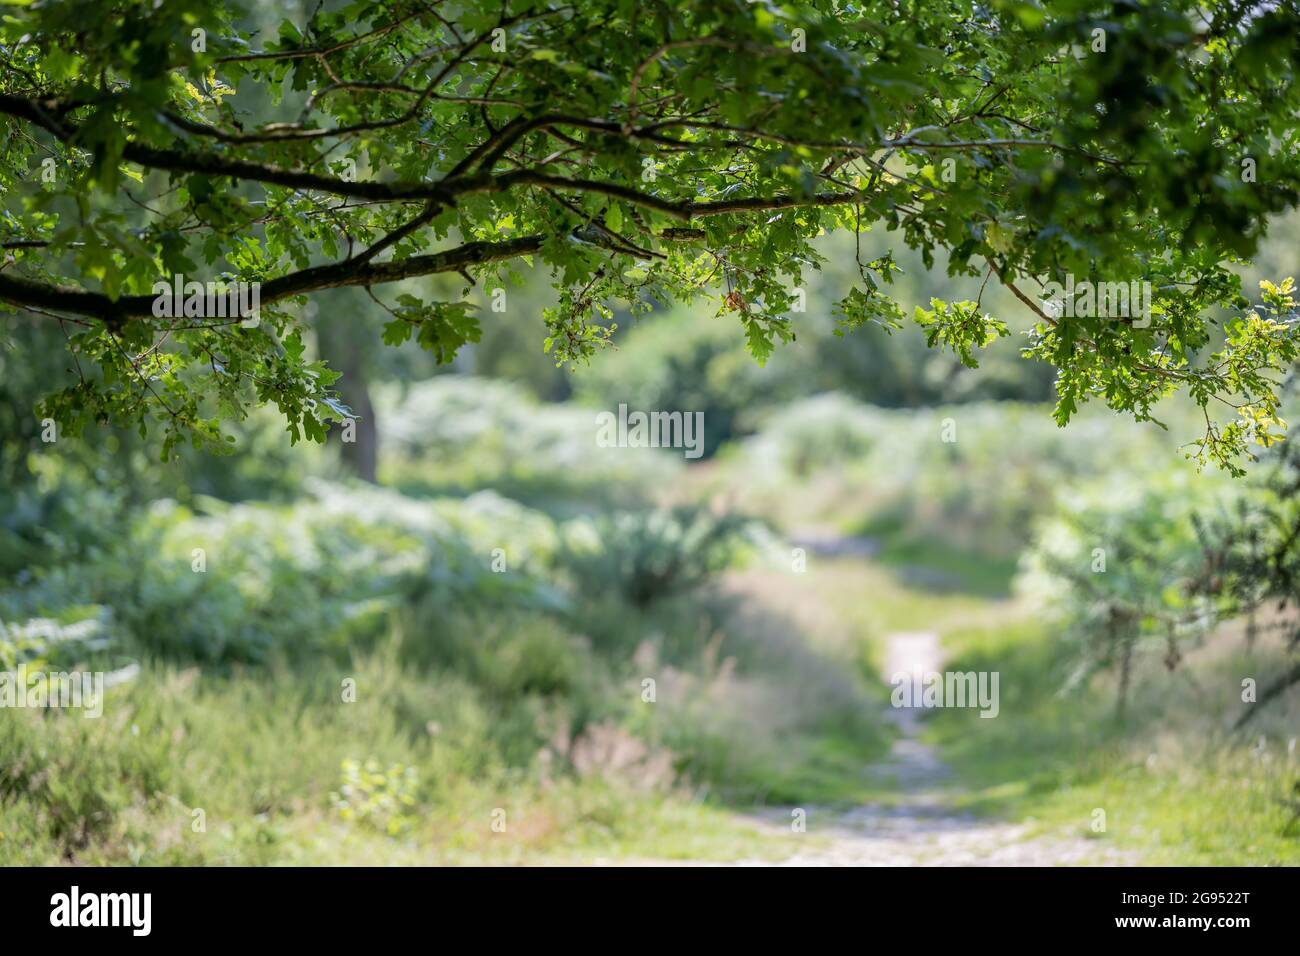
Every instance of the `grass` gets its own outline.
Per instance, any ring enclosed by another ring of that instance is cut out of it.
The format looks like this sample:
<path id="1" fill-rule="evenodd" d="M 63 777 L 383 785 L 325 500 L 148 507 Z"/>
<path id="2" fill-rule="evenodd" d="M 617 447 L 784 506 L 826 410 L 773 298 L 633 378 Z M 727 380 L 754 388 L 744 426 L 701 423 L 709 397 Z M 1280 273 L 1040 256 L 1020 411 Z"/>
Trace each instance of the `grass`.
<path id="1" fill-rule="evenodd" d="M 1096 841 L 1153 864 L 1279 864 L 1300 862 L 1300 841 L 1283 800 L 1300 779 L 1294 753 L 1296 703 L 1277 705 L 1247 737 L 1227 733 L 1242 674 L 1268 674 L 1280 652 L 1266 648 L 1245 659 L 1231 634 L 1187 655 L 1187 668 L 1170 677 L 1155 659 L 1142 659 L 1126 724 L 1115 721 L 1113 688 L 1104 676 L 1065 695 L 1072 650 L 1010 593 L 1014 562 L 988 559 L 888 524 L 853 527 L 861 508 L 813 495 L 785 495 L 791 511 L 825 505 L 824 526 L 870 534 L 880 545 L 875 559 L 808 554 L 806 571 L 760 566 L 725 576 L 721 594 L 663 603 L 647 614 L 586 599 L 572 617 L 510 616 L 497 609 L 457 628 L 441 602 L 397 616 L 392 640 L 344 641 L 344 656 L 217 670 L 153 661 L 132 684 L 112 690 L 103 718 L 87 721 L 74 712 L 0 711 L 0 864 L 518 864 L 783 858 L 814 849 L 822 838 L 757 824 L 743 813 L 779 805 L 842 807 L 899 798 L 898 785 L 868 770 L 887 755 L 892 732 L 880 716 L 890 693 L 880 674 L 885 637 L 899 631 L 934 631 L 943 639 L 950 669 L 1000 672 L 1000 716 L 988 721 L 969 711 L 935 711 L 926 731 L 957 775 L 951 798 L 962 808 Z M 344 765 L 375 763 L 365 785 L 345 793 Z M 602 727 L 605 743 L 579 759 L 579 738 Z M 653 708 L 639 697 L 646 674 L 658 681 Z M 339 687 L 354 679 L 356 702 L 343 702 Z M 1105 832 L 1092 829 L 1097 809 L 1105 812 Z M 669 758 L 676 783 L 656 771 Z M 719 477 L 703 471 L 696 492 Z"/>
<path id="2" fill-rule="evenodd" d="M 958 805 L 985 814 L 1034 822 L 1041 828 L 1105 842 L 1151 865 L 1300 865 L 1300 833 L 1290 824 L 1295 814 L 1282 803 L 1300 780 L 1300 764 L 1288 746 L 1295 737 L 1295 701 L 1261 714 L 1249 736 L 1227 730 L 1240 705 L 1237 695 L 1242 673 L 1264 672 L 1281 654 L 1261 649 L 1253 660 L 1234 650 L 1235 635 L 1223 634 L 1187 656 L 1184 673 L 1168 674 L 1156 659 L 1141 660 L 1125 720 L 1117 719 L 1114 683 L 1103 676 L 1074 691 L 1062 692 L 1072 660 L 1068 643 L 1036 622 L 998 628 L 977 628 L 950 634 L 947 643 L 950 670 L 997 670 L 1001 676 L 1001 711 L 997 719 L 977 719 L 968 711 L 936 711 L 928 723 L 928 734 L 957 772 L 963 791 Z M 1104 812 L 1104 832 L 1094 828 Z"/>
<path id="3" fill-rule="evenodd" d="M 999 670 L 1001 716 L 983 720 L 970 711 L 936 711 L 926 733 L 956 773 L 951 796 L 958 807 L 1031 825 L 1031 832 L 1081 837 L 1134 862 L 1176 865 L 1300 864 L 1300 824 L 1283 802 L 1300 783 L 1300 767 L 1288 746 L 1296 734 L 1296 702 L 1264 716 L 1248 738 L 1225 731 L 1238 708 L 1241 675 L 1276 671 L 1277 658 L 1243 659 L 1229 636 L 1187 655 L 1184 667 L 1170 676 L 1159 663 L 1159 651 L 1141 659 L 1126 722 L 1116 721 L 1114 682 L 1103 675 L 1064 694 L 1074 663 L 1073 650 L 1040 620 L 1041 611 L 1011 596 L 1017 559 L 979 554 L 907 525 L 888 501 L 879 500 L 871 480 L 849 481 L 832 472 L 781 485 L 750 488 L 741 463 L 726 460 L 687 470 L 686 481 L 697 496 L 735 494 L 738 503 L 768 517 L 777 527 L 868 538 L 879 545 L 873 560 L 808 555 L 807 573 L 749 572 L 749 591 L 792 613 L 822 653 L 856 672 L 882 707 L 886 689 L 879 678 L 885 637 L 899 631 L 932 631 L 941 635 L 952 670 Z M 845 794 L 860 799 L 890 799 L 876 784 L 857 782 Z M 1098 809 L 1105 812 L 1105 831 L 1094 830 Z M 1027 529 L 1002 529 L 1014 537 Z"/>
<path id="4" fill-rule="evenodd" d="M 620 633 L 650 635 L 631 653 L 601 648 L 598 617 L 581 637 L 535 617 L 423 622 L 419 615 L 349 659 L 312 658 L 222 669 L 147 661 L 137 680 L 109 691 L 102 718 L 86 719 L 78 711 L 0 709 L 0 865 L 529 864 L 586 860 L 782 858 L 809 846 L 807 837 L 761 831 L 736 811 L 783 803 L 826 805 L 860 800 L 863 768 L 882 754 L 888 741 L 856 675 L 810 645 L 771 605 L 746 605 L 743 621 L 732 601 L 699 596 L 633 619 L 623 612 Z M 656 659 L 671 647 L 653 634 L 674 629 L 699 634 L 693 655 Z M 373 764 L 374 785 L 344 781 L 346 763 Z M 659 698 L 652 707 L 641 700 L 640 674 L 656 675 Z M 414 777 L 409 793 L 393 788 L 410 767 Z M 504 811 L 505 832 L 492 829 L 496 812 Z M 344 701 L 344 681 L 354 682 L 355 700 Z M 670 759 L 675 783 L 660 771 Z"/>
<path id="5" fill-rule="evenodd" d="M 881 639 L 895 631 L 928 629 L 941 634 L 952 670 L 999 671 L 1000 717 L 982 720 L 969 711 L 935 711 L 926 734 L 957 773 L 951 796 L 958 808 L 1034 825 L 1035 831 L 1088 838 L 1146 864 L 1235 865 L 1300 863 L 1300 840 L 1283 800 L 1300 778 L 1294 751 L 1296 702 L 1280 702 L 1245 737 L 1224 730 L 1236 710 L 1240 674 L 1267 673 L 1279 651 L 1262 646 L 1248 659 L 1228 633 L 1187 654 L 1186 670 L 1169 676 L 1154 658 L 1141 660 L 1126 723 L 1114 719 L 1114 688 L 1104 676 L 1074 692 L 1062 693 L 1072 666 L 1071 647 L 1015 602 L 990 598 L 975 586 L 937 593 L 916 587 L 889 562 L 812 558 L 804 575 L 757 569 L 728 577 L 725 588 L 748 612 L 729 624 L 713 655 L 692 673 L 660 672 L 660 706 L 636 735 L 677 752 L 683 777 L 675 787 L 651 781 L 635 758 L 616 773 L 550 772 L 556 702 L 528 693 L 503 698 L 457 674 L 417 665 L 397 646 L 380 645 L 348 664 L 277 665 L 220 673 L 157 663 L 112 695 L 102 718 L 88 721 L 74 712 L 0 711 L 0 864 L 496 864 L 779 859 L 815 849 L 820 838 L 757 824 L 737 812 L 764 805 L 843 806 L 892 799 L 891 783 L 865 771 L 886 753 L 891 738 L 877 717 L 889 690 L 879 677 Z M 382 787 L 371 796 L 374 816 L 345 819 L 336 805 L 345 760 L 418 771 L 409 807 L 385 810 Z M 357 701 L 343 704 L 339 686 L 346 676 L 356 680 Z M 726 662 L 732 653 L 749 663 L 740 676 Z M 505 811 L 505 832 L 492 829 L 495 811 Z M 1105 812 L 1105 832 L 1093 830 L 1097 810 Z"/>
<path id="6" fill-rule="evenodd" d="M 218 676 L 152 666 L 133 684 L 113 690 L 103 717 L 89 720 L 72 711 L 7 710 L 0 714 L 0 788 L 0 865 L 98 864 L 177 865 L 532 863 L 565 858 L 629 857 L 729 859 L 789 855 L 795 846 L 758 833 L 724 806 L 704 802 L 686 791 L 590 776 L 556 776 L 511 766 L 502 758 L 501 737 L 506 714 L 489 712 L 469 687 L 450 678 L 411 681 L 392 658 L 375 657 L 357 663 L 357 701 L 342 703 L 337 673 L 274 671 Z M 413 767 L 419 772 L 411 806 L 346 820 L 335 807 L 343 761 L 372 759 L 383 769 Z M 497 810 L 504 810 L 504 833 L 492 829 Z"/>
<path id="7" fill-rule="evenodd" d="M 990 585 L 994 572 L 985 569 L 980 580 L 957 576 L 953 587 L 935 591 L 916 583 L 916 578 L 886 560 L 873 561 L 851 558 L 835 558 L 817 561 L 814 578 L 817 602 L 838 618 L 859 643 L 865 640 L 867 645 L 861 659 L 864 671 L 873 681 L 879 679 L 878 654 L 881 639 L 891 633 L 902 631 L 932 631 L 941 635 L 974 626 L 1018 619 L 1028 613 L 1029 609 L 1011 599 L 996 599 L 981 591 L 984 584 L 991 590 L 1005 590 Z"/>
<path id="8" fill-rule="evenodd" d="M 857 640 L 860 670 L 867 679 L 878 679 L 884 636 L 897 631 L 931 630 L 942 636 L 949 670 L 999 670 L 1001 711 L 997 719 L 980 719 L 970 711 L 934 711 L 926 735 L 956 772 L 951 793 L 955 806 L 989 816 L 1033 824 L 1033 832 L 1083 837 L 1116 848 L 1134 860 L 1153 865 L 1300 865 L 1300 823 L 1283 802 L 1300 782 L 1300 758 L 1287 748 L 1296 736 L 1296 700 L 1263 715 L 1248 736 L 1226 731 L 1239 708 L 1240 675 L 1270 672 L 1281 652 L 1261 648 L 1256 658 L 1242 657 L 1239 636 L 1227 632 L 1188 654 L 1183 669 L 1170 676 L 1154 655 L 1141 661 L 1125 722 L 1117 721 L 1115 686 L 1104 674 L 1074 692 L 1063 692 L 1076 662 L 1073 649 L 1026 605 L 1007 599 L 1011 568 L 938 546 L 886 539 L 876 561 L 847 558 L 810 563 L 809 583 L 825 618 L 839 620 L 850 641 Z M 935 593 L 899 569 L 911 564 L 943 569 L 954 577 L 956 586 Z M 1105 811 L 1105 832 L 1093 830 L 1098 809 Z"/>
<path id="9" fill-rule="evenodd" d="M 935 546 L 934 542 L 922 540 L 889 540 L 878 554 L 878 560 L 893 571 L 899 579 L 917 589 L 936 593 L 957 593 L 999 600 L 1009 599 L 1011 595 L 1011 582 L 1017 568 L 1017 560 L 983 555 Z"/>
<path id="10" fill-rule="evenodd" d="M 1029 611 L 1019 603 L 979 593 L 983 582 L 986 591 L 1005 593 L 1007 586 L 993 581 L 990 569 L 981 569 L 977 579 L 959 579 L 959 587 L 937 593 L 917 586 L 891 564 L 854 557 L 809 556 L 805 574 L 756 569 L 730 578 L 731 589 L 787 614 L 787 626 L 805 635 L 817 652 L 854 674 L 864 693 L 863 706 L 878 714 L 888 706 L 890 687 L 882 678 L 884 640 L 895 632 L 929 630 L 944 635 L 979 625 L 1018 620 Z M 790 803 L 810 801 L 836 806 L 897 800 L 900 795 L 893 781 L 869 770 L 887 756 L 893 732 L 873 722 L 874 734 L 867 738 L 843 729 L 804 742 L 800 771 L 786 783 L 774 776 L 773 801 Z"/>

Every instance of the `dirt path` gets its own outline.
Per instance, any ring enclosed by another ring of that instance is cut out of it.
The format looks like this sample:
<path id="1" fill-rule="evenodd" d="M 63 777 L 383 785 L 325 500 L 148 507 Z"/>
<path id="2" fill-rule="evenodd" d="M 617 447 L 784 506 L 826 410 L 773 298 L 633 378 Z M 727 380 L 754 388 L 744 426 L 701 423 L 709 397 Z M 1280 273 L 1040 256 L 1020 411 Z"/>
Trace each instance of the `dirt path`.
<path id="1" fill-rule="evenodd" d="M 1028 825 L 992 821 L 952 809 L 945 788 L 951 784 L 951 772 L 931 746 L 921 740 L 920 708 L 889 708 L 885 714 L 899 732 L 888 760 L 870 769 L 871 773 L 896 780 L 903 794 L 897 802 L 866 804 L 845 812 L 806 806 L 808 835 L 823 838 L 807 851 L 775 864 L 749 859 L 732 865 L 831 866 L 980 866 L 1116 865 L 1129 862 L 1120 854 L 1078 837 L 1031 837 Z M 884 680 L 900 672 L 941 671 L 942 657 L 938 635 L 928 632 L 896 633 L 888 639 L 884 663 Z M 768 832 L 790 827 L 791 807 L 770 810 L 752 819 Z"/>

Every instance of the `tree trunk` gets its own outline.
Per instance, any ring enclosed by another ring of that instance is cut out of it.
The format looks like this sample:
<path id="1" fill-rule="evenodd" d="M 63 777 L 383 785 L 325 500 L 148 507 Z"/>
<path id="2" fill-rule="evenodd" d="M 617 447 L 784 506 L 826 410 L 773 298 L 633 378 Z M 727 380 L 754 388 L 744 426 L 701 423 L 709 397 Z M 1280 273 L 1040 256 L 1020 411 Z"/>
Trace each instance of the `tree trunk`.
<path id="1" fill-rule="evenodd" d="M 377 432 L 374 409 L 361 363 L 344 357 L 340 362 L 340 370 L 344 373 L 340 383 L 340 395 L 356 416 L 352 436 L 355 441 L 341 441 L 341 457 L 357 477 L 372 484 L 377 482 Z"/>
<path id="2" fill-rule="evenodd" d="M 355 301 L 344 295 L 336 295 L 330 300 L 329 308 L 321 313 L 315 322 L 322 356 L 330 366 L 342 373 L 335 386 L 341 401 L 351 409 L 355 417 L 348 427 L 331 427 L 331 440 L 338 436 L 341 460 L 350 471 L 364 481 L 375 483 L 377 479 L 377 432 L 374 408 L 368 386 L 367 367 L 367 330 L 355 313 Z"/>
<path id="3" fill-rule="evenodd" d="M 1117 707 L 1117 717 L 1121 722 L 1125 719 L 1131 678 L 1133 643 L 1132 638 L 1126 634 L 1121 638 L 1119 683 Z"/>

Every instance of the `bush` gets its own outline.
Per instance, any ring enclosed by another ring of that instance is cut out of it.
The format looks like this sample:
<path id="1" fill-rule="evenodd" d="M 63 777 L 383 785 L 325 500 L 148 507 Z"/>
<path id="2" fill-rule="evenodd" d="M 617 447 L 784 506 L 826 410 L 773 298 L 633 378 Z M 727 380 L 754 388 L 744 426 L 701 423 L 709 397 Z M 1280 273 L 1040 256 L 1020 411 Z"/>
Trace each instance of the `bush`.
<path id="1" fill-rule="evenodd" d="M 1062 495 L 1055 513 L 1041 522 L 1034 546 L 1026 553 L 1020 587 L 1065 621 L 1078 647 L 1078 680 L 1099 668 L 1116 668 L 1120 677 L 1120 707 L 1124 705 L 1135 653 L 1159 649 L 1169 669 L 1176 666 L 1181 656 L 1177 641 L 1204 634 L 1217 619 L 1215 603 L 1195 594 L 1194 582 L 1205 561 L 1196 525 L 1197 515 L 1212 511 L 1241 490 L 1231 480 L 1179 470 L 1138 483 L 1113 481 L 1096 484 Z"/>
<path id="2" fill-rule="evenodd" d="M 459 505 L 415 501 L 390 492 L 314 483 L 311 496 L 290 505 L 204 503 L 209 513 L 199 514 L 171 502 L 159 502 L 103 553 L 34 572 L 30 579 L 0 590 L 0 616 L 10 620 L 59 615 L 74 606 L 101 605 L 108 608 L 113 626 L 139 651 L 183 661 L 263 663 L 273 655 L 293 657 L 322 653 L 342 654 L 382 633 L 387 610 L 406 602 L 435 601 L 445 608 L 489 602 L 544 607 L 562 606 L 562 597 L 527 571 L 530 565 L 543 566 L 554 547 L 555 530 L 549 519 L 490 496 L 475 497 Z M 504 516 L 518 531 L 512 538 L 511 575 L 492 573 L 492 548 L 501 542 L 494 516 Z"/>
<path id="3" fill-rule="evenodd" d="M 103 487 L 70 469 L 62 467 L 56 459 L 33 457 L 38 477 L 28 483 L 0 489 L 0 579 L 28 580 L 37 569 L 85 560 L 92 560 L 110 550 L 128 529 L 127 497 L 119 485 Z"/>
<path id="4" fill-rule="evenodd" d="M 353 759 L 343 760 L 341 780 L 338 791 L 331 794 L 331 800 L 341 819 L 373 827 L 390 836 L 401 836 L 413 826 L 418 778 L 416 767 L 393 764 L 384 770 L 376 759 L 370 758 L 363 763 Z"/>
<path id="5" fill-rule="evenodd" d="M 722 443 L 753 428 L 752 409 L 801 394 L 807 387 L 807 355 L 790 348 L 780 350 L 762 367 L 744 350 L 744 331 L 734 322 L 704 317 L 696 310 L 678 308 L 669 313 L 641 319 L 624 337 L 625 348 L 603 352 L 577 374 L 577 400 L 595 409 L 615 411 L 622 402 L 633 410 L 697 412 L 704 414 L 703 455 L 711 456 Z"/>
<path id="6" fill-rule="evenodd" d="M 732 565 L 743 551 L 749 520 L 733 515 L 719 515 L 694 507 L 675 508 L 626 512 L 573 522 L 566 527 L 559 562 L 567 568 L 576 588 L 588 595 L 616 595 L 634 608 L 642 609 L 667 597 L 681 595 L 698 588 Z"/>
<path id="7" fill-rule="evenodd" d="M 896 528 L 915 538 L 942 541 L 951 547 L 997 558 L 1015 557 L 1030 541 L 1034 519 L 1051 512 L 1058 493 L 1069 484 L 1118 469 L 1135 481 L 1182 462 L 1173 438 L 1153 424 L 1120 424 L 1099 414 L 1083 414 L 1065 430 L 1056 427 L 1045 407 L 1007 403 L 980 403 L 898 411 L 862 405 L 841 395 L 829 394 L 797 402 L 770 417 L 759 432 L 741 446 L 732 464 L 746 490 L 744 504 L 784 514 L 787 520 L 806 521 L 803 498 L 812 497 L 852 531 L 870 533 Z M 814 496 L 794 496 L 791 489 L 812 480 L 818 482 Z"/>
<path id="8" fill-rule="evenodd" d="M 566 405 L 539 405 L 521 389 L 508 383 L 447 375 L 401 390 L 391 389 L 378 395 L 382 480 L 411 493 L 465 493 L 488 488 L 527 504 L 586 511 L 594 506 L 637 502 L 675 475 L 682 466 L 680 457 L 650 448 L 601 448 L 596 445 L 597 424 L 594 411 Z"/>

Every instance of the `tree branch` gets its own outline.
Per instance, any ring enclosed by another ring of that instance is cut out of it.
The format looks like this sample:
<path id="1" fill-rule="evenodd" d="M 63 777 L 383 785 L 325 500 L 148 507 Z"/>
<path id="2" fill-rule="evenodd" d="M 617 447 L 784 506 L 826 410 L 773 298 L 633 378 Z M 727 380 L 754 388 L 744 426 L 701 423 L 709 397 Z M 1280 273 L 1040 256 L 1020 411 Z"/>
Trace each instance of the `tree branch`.
<path id="1" fill-rule="evenodd" d="M 304 269 L 261 283 L 259 301 L 265 305 L 294 296 L 330 288 L 379 284 L 436 273 L 460 271 L 470 266 L 514 258 L 538 252 L 546 237 L 537 235 L 496 242 L 471 242 L 442 252 L 377 263 L 361 257 Z M 0 274 L 0 299 L 22 307 L 29 306 L 98 318 L 114 329 L 129 319 L 152 317 L 155 298 L 153 294 L 124 296 L 115 300 L 103 294 L 68 286 L 41 283 L 17 276 Z"/>

